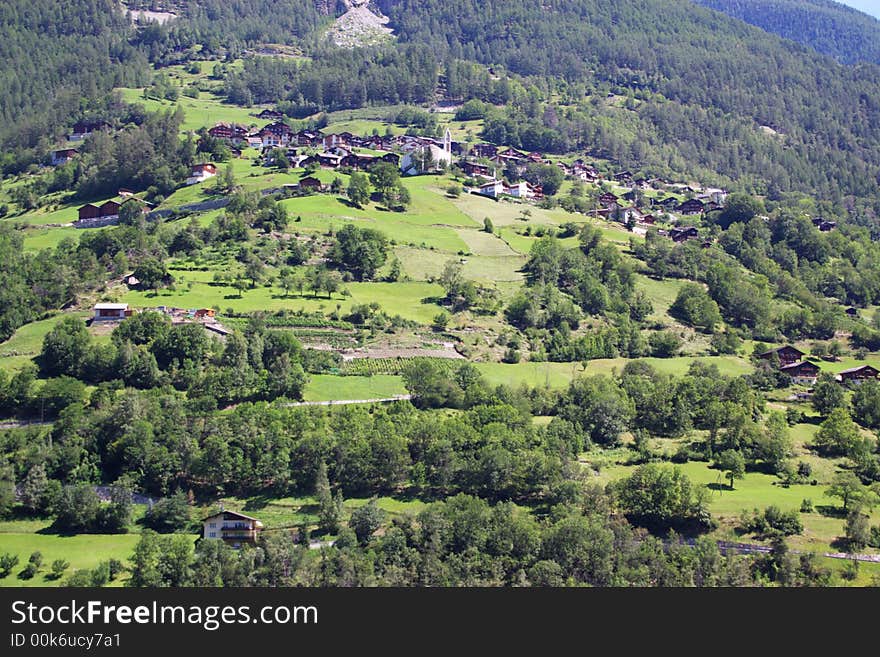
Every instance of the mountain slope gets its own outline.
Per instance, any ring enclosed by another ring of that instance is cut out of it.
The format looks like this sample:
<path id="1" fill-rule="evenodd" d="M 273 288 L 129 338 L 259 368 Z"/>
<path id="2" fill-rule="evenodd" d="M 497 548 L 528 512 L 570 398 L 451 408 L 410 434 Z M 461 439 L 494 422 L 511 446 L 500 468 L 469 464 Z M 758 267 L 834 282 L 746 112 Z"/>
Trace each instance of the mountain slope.
<path id="1" fill-rule="evenodd" d="M 859 11 L 830 0 L 693 0 L 698 4 L 717 10 L 778 35 L 810 47 L 823 54 L 832 56 L 844 63 L 851 64 L 862 62 L 880 63 L 880 21 Z"/>
<path id="2" fill-rule="evenodd" d="M 547 78 L 566 81 L 566 97 L 603 90 L 634 96 L 627 131 L 617 130 L 617 137 L 635 148 L 653 139 L 654 161 L 679 159 L 737 177 L 752 176 L 769 181 L 781 190 L 797 189 L 831 197 L 840 192 L 866 196 L 876 193 L 880 149 L 880 69 L 873 67 L 851 68 L 731 18 L 681 0 L 547 0 L 539 13 L 527 0 L 380 0 L 378 4 L 402 42 L 414 42 L 441 57 L 457 57 L 502 67 L 522 75 L 546 79 L 535 86 L 547 89 Z M 767 126 L 786 135 L 782 140 L 762 134 L 759 126 Z M 541 118 L 547 128 L 561 115 Z M 599 111 L 586 106 L 587 119 Z"/>

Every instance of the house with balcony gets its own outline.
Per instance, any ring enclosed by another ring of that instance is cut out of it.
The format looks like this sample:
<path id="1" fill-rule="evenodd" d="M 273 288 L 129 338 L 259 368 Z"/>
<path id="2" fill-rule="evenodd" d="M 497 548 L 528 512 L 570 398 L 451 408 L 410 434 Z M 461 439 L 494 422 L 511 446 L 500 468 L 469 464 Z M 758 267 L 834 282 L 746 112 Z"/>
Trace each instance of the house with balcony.
<path id="1" fill-rule="evenodd" d="M 245 544 L 255 544 L 259 533 L 263 528 L 263 523 L 252 517 L 237 512 L 223 510 L 204 519 L 202 537 L 207 540 L 222 540 L 234 548 L 238 548 Z"/>

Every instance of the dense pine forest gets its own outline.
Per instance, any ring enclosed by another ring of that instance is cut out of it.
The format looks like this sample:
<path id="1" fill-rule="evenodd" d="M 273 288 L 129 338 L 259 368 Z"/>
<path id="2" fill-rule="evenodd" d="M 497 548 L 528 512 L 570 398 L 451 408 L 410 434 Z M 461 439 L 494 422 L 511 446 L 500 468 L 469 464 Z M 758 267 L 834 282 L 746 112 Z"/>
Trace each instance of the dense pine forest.
<path id="1" fill-rule="evenodd" d="M 880 64 L 880 21 L 840 3 L 829 0 L 697 0 L 698 4 L 717 10 L 790 40 L 798 42 L 823 54 L 831 56 L 846 64 L 867 63 Z"/>

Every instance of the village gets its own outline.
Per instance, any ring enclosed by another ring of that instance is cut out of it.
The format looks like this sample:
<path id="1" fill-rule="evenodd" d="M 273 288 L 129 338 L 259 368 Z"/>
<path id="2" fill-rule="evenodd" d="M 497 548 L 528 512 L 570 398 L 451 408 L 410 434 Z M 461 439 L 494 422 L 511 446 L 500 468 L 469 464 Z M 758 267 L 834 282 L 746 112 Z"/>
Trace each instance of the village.
<path id="1" fill-rule="evenodd" d="M 384 135 L 360 136 L 346 131 L 326 134 L 319 130 L 294 130 L 277 110 L 263 109 L 255 118 L 270 121 L 261 128 L 222 122 L 207 128 L 207 135 L 226 144 L 234 157 L 242 157 L 245 149 L 256 149 L 264 167 L 276 166 L 275 158 L 284 156 L 288 168 L 305 172 L 297 183 L 284 185 L 279 191 L 326 192 L 329 186 L 310 173 L 319 170 L 350 172 L 369 171 L 375 163 L 384 162 L 397 166 L 403 176 L 427 175 L 450 171 L 464 177 L 463 191 L 499 200 L 504 198 L 538 204 L 546 197 L 541 186 L 522 179 L 511 182 L 507 176 L 521 177 L 532 164 L 556 166 L 567 180 L 592 186 L 598 189 L 594 206 L 585 213 L 595 218 L 617 223 L 642 236 L 652 227 L 675 242 L 701 238 L 701 232 L 693 222 L 680 220 L 700 217 L 723 208 L 728 192 L 722 189 L 635 176 L 626 170 L 604 175 L 585 159 L 553 159 L 536 152 L 525 152 L 488 143 L 471 143 L 453 140 L 448 127 L 441 139 L 407 135 Z M 120 208 L 127 201 L 138 204 L 142 212 L 149 215 L 158 208 L 121 188 L 116 197 L 99 204 L 89 203 L 80 207 L 74 226 L 81 228 L 97 228 L 118 223 Z M 184 185 L 196 185 L 217 176 L 221 165 L 213 162 L 200 162 L 192 166 Z M 105 122 L 78 122 L 68 137 L 70 142 L 81 141 L 93 132 L 110 128 Z M 64 148 L 52 152 L 52 165 L 63 165 L 78 156 L 76 148 Z M 835 223 L 817 219 L 814 223 L 822 231 L 833 230 Z"/>

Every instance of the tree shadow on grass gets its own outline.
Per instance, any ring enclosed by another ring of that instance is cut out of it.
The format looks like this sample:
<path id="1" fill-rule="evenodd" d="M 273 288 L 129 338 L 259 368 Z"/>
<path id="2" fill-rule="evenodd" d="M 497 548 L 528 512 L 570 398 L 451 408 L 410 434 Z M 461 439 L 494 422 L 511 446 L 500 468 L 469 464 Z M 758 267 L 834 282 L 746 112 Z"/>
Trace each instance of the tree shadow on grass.
<path id="1" fill-rule="evenodd" d="M 336 200 L 341 204 L 351 209 L 363 210 L 363 208 L 355 204 L 351 201 L 345 197 L 337 196 L 335 200 Z"/>
<path id="2" fill-rule="evenodd" d="M 848 552 L 851 548 L 848 540 L 844 537 L 835 537 L 829 544 L 831 548 L 837 551 L 842 552 Z"/>
<path id="3" fill-rule="evenodd" d="M 267 495 L 258 495 L 248 499 L 243 508 L 244 511 L 249 512 L 259 511 L 267 506 L 273 498 Z"/>
<path id="4" fill-rule="evenodd" d="M 842 518 L 846 518 L 847 514 L 842 507 L 833 506 L 831 505 L 815 505 L 816 512 L 826 517 L 842 519 Z"/>
<path id="5" fill-rule="evenodd" d="M 297 508 L 297 513 L 301 514 L 310 515 L 318 515 L 321 507 L 317 504 L 305 504 Z"/>
<path id="6" fill-rule="evenodd" d="M 731 487 L 727 484 L 719 483 L 710 483 L 706 485 L 710 490 L 722 492 L 729 492 L 737 490 L 733 487 Z"/>

